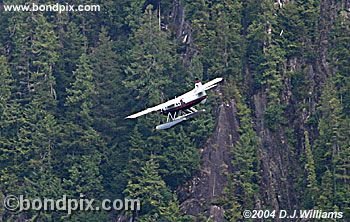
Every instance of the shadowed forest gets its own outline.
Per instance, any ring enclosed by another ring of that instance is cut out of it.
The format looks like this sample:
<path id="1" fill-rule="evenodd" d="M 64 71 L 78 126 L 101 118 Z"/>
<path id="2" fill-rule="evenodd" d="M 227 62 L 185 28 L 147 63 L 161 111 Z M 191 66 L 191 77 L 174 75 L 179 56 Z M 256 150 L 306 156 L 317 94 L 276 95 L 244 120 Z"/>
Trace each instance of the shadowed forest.
<path id="1" fill-rule="evenodd" d="M 141 211 L 75 211 L 70 215 L 61 211 L 36 211 L 10 212 L 0 207 L 0 221 L 161 221 L 165 222 L 210 221 L 243 221 L 242 212 L 246 209 L 278 210 L 313 209 L 344 212 L 344 218 L 350 219 L 350 0 L 108 0 L 84 1 L 58 1 L 60 4 L 99 4 L 101 9 L 95 12 L 0 12 L 0 202 L 8 195 L 24 195 L 30 198 L 78 198 L 81 194 L 98 202 L 105 199 L 140 198 Z M 198 106 L 207 112 L 168 130 L 156 131 L 155 126 L 165 121 L 166 116 L 151 114 L 134 120 L 124 119 L 128 115 L 163 102 L 192 89 L 196 78 L 205 82 L 217 77 L 224 77 L 223 83 L 209 94 L 207 104 Z M 10 0 L 3 3 L 24 4 L 23 0 Z M 56 2 L 36 0 L 37 4 L 52 4 Z"/>

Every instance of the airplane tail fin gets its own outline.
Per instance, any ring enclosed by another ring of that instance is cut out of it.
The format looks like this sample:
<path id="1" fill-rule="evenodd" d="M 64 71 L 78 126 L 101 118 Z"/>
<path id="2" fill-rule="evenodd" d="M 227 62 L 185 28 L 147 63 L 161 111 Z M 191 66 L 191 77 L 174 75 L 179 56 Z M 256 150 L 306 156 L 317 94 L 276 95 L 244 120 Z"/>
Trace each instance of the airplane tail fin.
<path id="1" fill-rule="evenodd" d="M 196 79 L 195 82 L 195 88 L 200 88 L 202 86 L 202 82 L 198 79 Z"/>

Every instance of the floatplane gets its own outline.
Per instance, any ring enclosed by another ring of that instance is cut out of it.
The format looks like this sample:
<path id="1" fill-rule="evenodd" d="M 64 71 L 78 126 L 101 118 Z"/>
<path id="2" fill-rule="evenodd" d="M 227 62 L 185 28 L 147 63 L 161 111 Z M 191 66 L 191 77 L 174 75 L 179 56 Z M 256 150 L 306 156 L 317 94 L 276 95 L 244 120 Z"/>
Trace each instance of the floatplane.
<path id="1" fill-rule="evenodd" d="M 125 118 L 130 119 L 134 119 L 147 114 L 154 112 L 160 111 L 160 113 L 167 116 L 166 122 L 155 127 L 158 130 L 162 130 L 170 128 L 184 121 L 194 117 L 206 110 L 198 110 L 193 107 L 198 104 L 204 104 L 206 101 L 208 96 L 205 92 L 217 86 L 219 82 L 223 81 L 223 78 L 216 78 L 204 84 L 197 80 L 193 89 L 187 92 L 168 101 L 153 107 L 148 108 L 144 110 L 128 116 Z"/>

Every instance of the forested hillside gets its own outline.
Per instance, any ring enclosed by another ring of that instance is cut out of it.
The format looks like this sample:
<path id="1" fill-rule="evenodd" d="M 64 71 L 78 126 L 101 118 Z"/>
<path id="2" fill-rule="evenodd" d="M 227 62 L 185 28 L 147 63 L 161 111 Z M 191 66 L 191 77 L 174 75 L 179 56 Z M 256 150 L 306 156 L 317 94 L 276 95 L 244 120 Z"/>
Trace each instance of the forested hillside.
<path id="1" fill-rule="evenodd" d="M 246 209 L 274 209 L 278 210 L 311 209 L 344 212 L 344 218 L 350 219 L 350 0 L 108 0 L 84 1 L 66 1 L 72 4 L 99 4 L 102 10 L 95 12 L 0 12 L 0 198 L 2 203 L 5 196 L 10 195 L 59 199 L 64 195 L 77 198 L 82 194 L 93 199 L 140 198 L 141 210 L 137 212 L 123 211 L 77 211 L 68 216 L 66 212 L 33 210 L 16 212 L 0 209 L 0 221 L 243 221 L 242 212 Z M 155 113 L 135 120 L 125 120 L 126 116 L 174 97 L 193 88 L 196 77 L 204 82 L 222 76 L 225 82 L 209 93 L 208 103 L 199 106 L 206 109 L 205 113 L 168 130 L 157 131 L 153 128 L 166 118 Z M 4 0 L 9 4 L 24 4 L 23 0 Z M 38 0 L 33 2 L 48 4 L 55 2 Z"/>

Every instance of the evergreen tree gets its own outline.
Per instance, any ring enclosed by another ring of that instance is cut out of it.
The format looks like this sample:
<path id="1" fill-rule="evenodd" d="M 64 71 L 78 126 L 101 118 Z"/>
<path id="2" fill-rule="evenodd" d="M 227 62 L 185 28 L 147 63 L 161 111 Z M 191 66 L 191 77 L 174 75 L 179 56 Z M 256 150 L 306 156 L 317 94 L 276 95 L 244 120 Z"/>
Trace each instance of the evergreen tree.
<path id="1" fill-rule="evenodd" d="M 81 194 L 85 195 L 88 197 L 102 197 L 101 193 L 103 192 L 102 181 L 102 177 L 100 173 L 99 164 L 101 161 L 101 155 L 97 152 L 90 155 L 85 155 L 81 156 L 79 161 L 75 161 L 72 167 L 68 170 L 69 174 L 68 178 L 64 180 L 63 186 L 64 186 L 66 190 L 70 191 L 73 196 L 77 197 Z"/>
<path id="2" fill-rule="evenodd" d="M 4 56 L 0 56 L 0 84 L 1 82 L 0 91 L 0 121 L 1 121 L 6 113 L 8 106 L 9 100 L 11 96 L 11 91 L 12 87 L 11 86 L 13 81 L 11 77 L 11 76 L 7 62 L 7 60 Z"/>
<path id="3" fill-rule="evenodd" d="M 23 116 L 18 129 L 17 136 L 11 138 L 13 148 L 15 152 L 13 156 L 13 165 L 10 170 L 5 168 L 6 172 L 13 173 L 11 184 L 16 186 L 8 187 L 8 192 L 20 195 L 20 194 L 24 194 L 29 198 L 43 197 L 41 196 L 44 195 L 48 198 L 60 198 L 64 191 L 60 185 L 60 180 L 55 174 L 54 168 L 55 162 L 54 152 L 57 147 L 57 140 L 58 128 L 57 123 L 53 115 L 44 110 L 41 110 L 39 105 L 36 103 L 30 103 L 23 111 Z M 41 214 L 37 211 L 21 212 L 20 215 L 26 218 L 49 218 L 53 215 L 49 213 Z"/>
<path id="4" fill-rule="evenodd" d="M 19 112 L 18 111 L 18 105 L 14 99 L 13 93 L 14 89 L 14 82 L 8 65 L 7 60 L 4 56 L 0 56 L 0 120 L 1 124 L 0 129 L 0 137 L 3 138 L 3 145 L 6 146 L 5 141 L 15 134 L 17 128 L 15 123 L 18 117 Z"/>
<path id="5" fill-rule="evenodd" d="M 57 50 L 58 44 L 56 35 L 54 32 L 53 27 L 42 14 L 17 13 L 19 14 L 10 18 L 10 27 L 13 27 L 12 44 L 13 42 L 10 62 L 16 83 L 16 95 L 20 103 L 27 104 L 32 100 L 34 100 L 45 109 L 52 110 L 54 109 L 56 95 L 55 86 L 55 80 L 52 74 L 54 66 L 58 59 Z M 28 21 L 19 24 L 15 21 L 19 20 Z"/>
<path id="6" fill-rule="evenodd" d="M 58 53 L 60 58 L 57 63 L 57 67 L 54 71 L 54 74 L 57 81 L 57 96 L 59 103 L 59 108 L 64 110 L 65 99 L 67 95 L 66 90 L 74 80 L 72 73 L 76 68 L 76 64 L 78 64 L 79 59 L 81 55 L 87 51 L 87 41 L 86 37 L 82 35 L 79 29 L 75 23 L 69 20 L 68 16 L 62 16 L 63 17 L 59 17 L 58 25 L 59 45 Z"/>
<path id="7" fill-rule="evenodd" d="M 241 197 L 237 195 L 237 193 L 239 182 L 238 183 L 233 175 L 229 175 L 228 178 L 228 183 L 224 191 L 224 196 L 223 198 L 225 210 L 225 219 L 230 222 L 237 221 L 242 218 L 242 208 L 241 204 L 238 203 L 242 201 L 240 199 Z"/>
<path id="8" fill-rule="evenodd" d="M 76 71 L 74 73 L 75 80 L 67 90 L 68 95 L 66 101 L 66 106 L 70 107 L 69 113 L 71 114 L 70 119 L 82 124 L 83 125 L 87 125 L 91 124 L 91 112 L 92 102 L 93 96 L 95 92 L 95 87 L 93 81 L 93 74 L 91 65 L 87 55 L 86 54 L 82 54 L 79 61 Z"/>
<path id="9" fill-rule="evenodd" d="M 190 221 L 188 217 L 182 215 L 181 211 L 180 213 L 180 208 L 179 203 L 177 199 L 176 195 L 173 195 L 172 201 L 171 199 L 166 207 L 161 207 L 160 210 L 160 215 L 162 219 L 162 221 L 177 222 L 181 222 Z"/>
<path id="10" fill-rule="evenodd" d="M 349 218 L 350 212 L 350 116 L 350 50 L 350 22 L 345 3 L 340 1 L 296 0 L 292 1 L 256 0 L 228 0 L 216 1 L 194 0 L 151 0 L 89 1 L 77 0 L 74 5 L 99 4 L 101 12 L 6 12 L 0 8 L 0 150 L 0 197 L 25 194 L 30 198 L 61 198 L 63 194 L 78 198 L 81 193 L 87 198 L 142 198 L 142 212 L 133 212 L 137 221 L 191 221 L 190 217 L 182 215 L 178 198 L 173 191 L 179 188 L 197 172 L 200 162 L 198 147 L 204 147 L 215 121 L 213 105 L 234 99 L 236 103 L 239 139 L 232 146 L 232 163 L 234 171 L 228 173 L 228 183 L 219 204 L 225 209 L 225 221 L 241 221 L 243 210 L 269 206 L 270 201 L 259 188 L 265 179 L 259 177 L 260 163 L 268 160 L 258 158 L 259 139 L 272 145 L 272 149 L 266 150 L 273 160 L 278 160 L 281 172 L 288 172 L 288 181 L 279 178 L 272 189 L 287 194 L 277 198 L 280 209 L 294 205 L 344 213 L 344 218 Z M 159 124 L 162 117 L 158 115 L 145 116 L 133 121 L 125 121 L 124 117 L 131 113 L 167 100 L 190 88 L 195 77 L 205 80 L 223 75 L 225 82 L 225 90 L 218 89 L 218 96 L 209 96 L 205 114 L 166 131 L 155 131 L 154 126 Z M 0 221 L 104 221 L 116 219 L 115 212 L 76 212 L 71 215 L 61 212 L 31 210 L 13 213 L 0 209 Z M 23 0 L 6 0 L 7 4 L 24 4 Z M 294 180 L 300 181 L 299 192 L 294 192 Z M 280 153 L 274 143 L 289 148 Z M 275 176 L 280 174 L 274 169 L 266 169 Z M 205 214 L 192 218 L 200 221 Z M 265 114 L 255 123 L 261 112 Z"/>
<path id="11" fill-rule="evenodd" d="M 319 121 L 319 132 L 320 134 L 317 140 L 317 145 L 316 147 L 318 174 L 325 175 L 327 165 L 332 174 L 331 175 L 333 182 L 333 190 L 334 194 L 331 200 L 335 206 L 346 211 L 348 214 L 348 209 L 346 204 L 348 201 L 348 192 L 346 191 L 349 187 L 348 185 L 349 175 L 348 171 L 349 155 L 349 143 L 347 139 L 349 134 L 349 120 L 344 117 L 341 104 L 338 98 L 339 93 L 333 82 L 335 81 L 329 81 L 324 87 L 321 97 L 321 100 L 319 109 L 321 117 Z"/>
<path id="12" fill-rule="evenodd" d="M 35 20 L 37 24 L 36 25 L 32 41 L 31 42 L 31 54 L 33 55 L 30 79 L 29 80 L 32 85 L 31 91 L 33 91 L 34 95 L 33 102 L 43 105 L 42 109 L 53 110 L 55 107 L 55 101 L 57 97 L 55 87 L 56 84 L 53 75 L 53 70 L 54 66 L 58 59 L 57 48 L 58 50 L 58 40 L 56 34 L 54 33 L 53 26 L 48 22 L 44 16 L 38 16 Z"/>
<path id="13" fill-rule="evenodd" d="M 110 195 L 120 197 L 126 183 L 123 172 L 126 168 L 128 157 L 127 148 L 129 144 L 128 141 L 130 123 L 124 119 L 127 115 L 126 111 L 130 101 L 129 92 L 121 83 L 125 77 L 124 73 L 121 67 L 122 62 L 121 55 L 116 55 L 115 48 L 115 42 L 111 40 L 106 29 L 102 28 L 97 45 L 89 56 L 91 59 L 94 83 L 95 94 L 93 96 L 93 104 L 91 110 L 91 114 L 93 121 L 94 128 L 103 138 L 106 143 L 107 149 L 103 152 L 105 153 L 101 168 L 104 180 L 104 185 L 110 193 Z"/>
<path id="14" fill-rule="evenodd" d="M 316 157 L 318 169 L 317 168 L 318 173 L 323 173 L 326 166 L 331 164 L 333 155 L 337 154 L 340 146 L 341 132 L 340 128 L 341 116 L 341 107 L 339 99 L 337 97 L 337 91 L 334 86 L 334 82 L 330 81 L 324 87 L 321 97 L 321 100 L 319 109 L 321 116 L 319 123 L 318 128 L 320 135 L 316 141 Z"/>
<path id="15" fill-rule="evenodd" d="M 190 137 L 186 135 L 186 134 L 180 126 L 179 129 L 163 133 L 159 136 L 162 138 L 162 151 L 159 157 L 159 161 L 161 173 L 167 185 L 174 189 L 175 189 L 182 184 L 187 180 L 190 179 L 194 172 L 196 172 L 199 167 L 200 163 L 199 154 L 195 144 L 190 141 Z"/>
<path id="16" fill-rule="evenodd" d="M 60 187 L 58 186 L 54 189 L 48 189 L 59 179 L 53 174 L 52 163 L 54 158 L 52 154 L 56 144 L 57 125 L 54 116 L 48 112 L 53 112 L 55 107 L 55 83 L 52 73 L 53 68 L 58 58 L 56 52 L 57 43 L 52 24 L 47 21 L 43 15 L 27 15 L 19 13 L 18 15 L 11 16 L 9 20 L 9 26 L 13 25 L 12 46 L 13 53 L 11 54 L 10 61 L 14 79 L 13 88 L 9 86 L 2 88 L 11 90 L 7 92 L 8 98 L 6 112 L 2 116 L 4 121 L 2 127 L 7 142 L 2 151 L 11 152 L 12 154 L 11 159 L 7 159 L 7 165 L 4 169 L 3 180 L 7 184 L 4 189 L 15 194 L 26 194 L 32 197 L 36 197 L 42 194 L 47 194 L 48 197 L 59 194 Z M 39 212 L 22 212 L 21 217 L 34 219 L 39 217 Z M 26 18 L 28 21 L 18 25 L 13 23 L 19 18 Z M 8 77 L 3 83 L 10 83 Z"/>
<path id="17" fill-rule="evenodd" d="M 152 11 L 151 6 L 148 6 L 144 14 L 141 19 L 141 24 L 132 37 L 133 45 L 134 46 L 130 51 L 130 66 L 126 67 L 127 77 L 124 82 L 126 87 L 134 91 L 134 93 L 130 95 L 139 100 L 146 101 L 147 105 L 153 105 L 159 103 L 165 98 L 164 94 L 172 94 L 167 92 L 171 91 L 171 79 L 177 73 L 174 69 L 175 59 L 173 44 L 173 42 L 169 40 L 169 33 L 161 31 L 158 24 L 158 20 L 156 16 Z"/>
<path id="18" fill-rule="evenodd" d="M 350 68 L 348 61 L 350 55 L 349 46 L 350 23 L 348 17 L 344 11 L 340 10 L 332 31 L 330 32 L 332 45 L 330 52 L 330 57 L 331 63 L 335 70 L 335 76 L 330 80 L 335 83 L 336 91 L 331 91 L 334 97 L 331 104 L 333 109 L 331 109 L 332 115 L 330 116 L 333 129 L 333 144 L 337 143 L 335 153 L 333 150 L 333 157 L 335 186 L 336 204 L 342 211 L 343 209 L 345 215 L 350 215 L 349 202 L 350 198 L 348 190 L 350 189 L 349 185 L 350 175 L 349 165 L 350 161 L 350 144 L 349 140 L 350 132 L 350 122 L 349 113 L 350 96 L 349 92 L 350 82 L 349 72 Z"/>
<path id="19" fill-rule="evenodd" d="M 332 41 L 331 40 L 332 46 L 330 52 L 331 63 L 335 69 L 335 80 L 336 84 L 339 89 L 339 95 L 341 99 L 341 103 L 344 108 L 344 112 L 348 117 L 350 114 L 350 94 L 348 89 L 350 88 L 350 78 L 348 73 L 350 72 L 350 66 L 348 62 L 350 58 L 349 42 L 350 30 L 350 23 L 345 11 L 340 11 L 338 17 L 330 34 Z"/>
<path id="20" fill-rule="evenodd" d="M 255 207 L 255 201 L 258 196 L 258 162 L 257 157 L 258 139 L 256 134 L 253 129 L 252 125 L 251 116 L 251 111 L 243 101 L 241 96 L 235 85 L 231 83 L 232 85 L 226 87 L 232 88 L 236 100 L 237 106 L 237 115 L 239 119 L 240 126 L 239 127 L 239 132 L 240 136 L 239 139 L 232 149 L 233 154 L 232 165 L 238 169 L 233 175 L 231 183 L 232 188 L 236 189 L 236 197 L 234 197 L 231 210 L 233 210 L 233 214 L 231 219 L 236 217 L 235 212 L 240 205 L 242 205 L 240 209 L 251 208 Z"/>
<path id="21" fill-rule="evenodd" d="M 318 195 L 318 187 L 316 178 L 315 165 L 313 157 L 312 149 L 310 144 L 308 131 L 304 131 L 305 144 L 305 148 L 306 162 L 305 167 L 307 174 L 306 198 L 305 202 L 308 208 L 312 208 L 315 204 L 316 199 Z"/>
<path id="22" fill-rule="evenodd" d="M 114 41 L 111 40 L 106 29 L 103 27 L 99 37 L 99 42 L 97 47 L 95 48 L 90 56 L 91 60 L 96 93 L 94 94 L 92 114 L 96 128 L 101 134 L 107 136 L 107 141 L 111 142 L 112 139 L 118 139 L 114 137 L 117 133 L 121 135 L 127 134 L 123 127 L 124 119 L 127 114 L 121 108 L 127 106 L 128 96 L 128 91 L 121 83 L 125 77 L 120 66 L 120 59 L 114 51 Z"/>
<path id="23" fill-rule="evenodd" d="M 0 170 L 1 189 L 3 192 L 13 190 L 11 189 L 16 189 L 16 177 L 15 170 L 17 162 L 15 158 L 16 154 L 15 141 L 13 141 L 14 137 L 16 136 L 18 127 L 16 127 L 18 122 L 17 118 L 18 113 L 17 109 L 18 107 L 16 103 L 11 99 L 12 95 L 11 91 L 13 90 L 13 82 L 7 61 L 4 56 L 0 56 L 0 161 L 1 165 Z"/>
<path id="24" fill-rule="evenodd" d="M 158 172 L 159 166 L 152 157 L 151 157 L 140 170 L 140 175 L 130 179 L 126 188 L 124 192 L 127 197 L 131 199 L 140 199 L 141 203 L 142 209 L 140 213 L 142 215 L 140 218 L 141 221 L 148 221 L 152 217 L 159 221 L 162 217 L 161 214 L 163 207 L 168 206 L 172 198 L 171 194 Z"/>
<path id="25" fill-rule="evenodd" d="M 321 184 L 320 195 L 318 198 L 317 207 L 318 205 L 319 209 L 326 210 L 332 210 L 333 207 L 334 191 L 333 176 L 330 170 L 328 169 L 327 169 L 322 177 Z"/>
<path id="26" fill-rule="evenodd" d="M 100 197 L 103 190 L 102 183 L 102 177 L 99 169 L 105 143 L 93 127 L 93 123 L 91 115 L 91 109 L 93 102 L 93 96 L 95 92 L 92 69 L 86 53 L 81 55 L 77 69 L 74 73 L 75 80 L 67 91 L 68 95 L 66 102 L 67 110 L 67 115 L 66 122 L 62 123 L 64 126 L 60 133 L 61 140 L 60 149 L 57 154 L 61 159 L 56 163 L 59 168 L 67 170 L 61 173 L 61 176 L 65 178 L 65 188 L 72 191 L 72 195 L 79 196 L 79 193 L 91 195 L 90 197 Z"/>
<path id="27" fill-rule="evenodd" d="M 205 28 L 209 30 L 203 31 L 208 42 L 203 45 L 202 54 L 203 65 L 205 69 L 204 72 L 204 77 L 208 78 L 212 78 L 216 76 L 235 76 L 236 80 L 241 79 L 241 75 L 240 75 L 242 67 L 241 59 L 242 52 L 244 48 L 244 43 L 241 34 L 241 30 L 242 28 L 240 23 L 241 17 L 241 1 L 236 1 L 228 0 L 222 2 L 214 3 L 211 8 L 210 13 L 212 18 Z M 199 39 L 197 44 L 201 44 L 201 39 Z"/>

